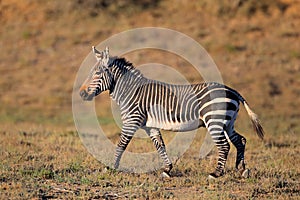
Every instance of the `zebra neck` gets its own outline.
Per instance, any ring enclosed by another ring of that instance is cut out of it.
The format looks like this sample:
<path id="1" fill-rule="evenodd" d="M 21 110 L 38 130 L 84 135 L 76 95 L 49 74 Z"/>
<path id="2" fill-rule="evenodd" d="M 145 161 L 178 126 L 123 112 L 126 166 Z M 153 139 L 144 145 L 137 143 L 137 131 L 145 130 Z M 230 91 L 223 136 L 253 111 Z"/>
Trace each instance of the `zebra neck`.
<path id="1" fill-rule="evenodd" d="M 143 74 L 136 74 L 128 73 L 120 77 L 115 81 L 114 88 L 110 95 L 111 95 L 112 100 L 116 101 L 116 102 L 121 108 L 127 105 L 131 102 L 130 99 L 137 95 L 137 91 L 140 90 L 140 87 L 148 82 L 148 79 L 147 79 L 141 75 Z"/>

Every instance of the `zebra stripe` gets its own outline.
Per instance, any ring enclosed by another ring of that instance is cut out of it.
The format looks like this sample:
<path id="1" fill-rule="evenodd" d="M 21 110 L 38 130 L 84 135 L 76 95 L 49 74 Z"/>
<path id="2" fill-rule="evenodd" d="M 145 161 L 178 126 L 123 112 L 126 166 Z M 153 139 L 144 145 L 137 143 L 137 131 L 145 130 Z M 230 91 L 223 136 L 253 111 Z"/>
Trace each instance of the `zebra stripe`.
<path id="1" fill-rule="evenodd" d="M 244 155 L 246 139 L 235 131 L 234 125 L 239 109 L 239 103 L 242 102 L 247 111 L 259 137 L 262 138 L 264 133 L 256 115 L 252 111 L 243 97 L 236 91 L 224 85 L 217 83 L 205 83 L 190 85 L 174 85 L 148 79 L 130 63 L 123 58 L 114 57 L 108 59 L 108 49 L 104 52 L 99 52 L 94 49 L 94 52 L 98 61 L 87 80 L 84 83 L 80 90 L 80 94 L 84 100 L 90 100 L 95 96 L 108 89 L 111 97 L 120 107 L 123 125 L 120 138 L 115 155 L 115 168 L 118 168 L 122 155 L 137 129 L 141 128 L 146 131 L 164 162 L 165 166 L 164 171 L 168 174 L 172 168 L 172 164 L 167 155 L 165 145 L 161 136 L 160 129 L 176 131 L 187 131 L 196 129 L 202 126 L 206 127 L 211 135 L 213 140 L 218 148 L 219 156 L 216 169 L 210 176 L 217 177 L 223 175 L 228 154 L 230 147 L 229 142 L 230 140 L 237 149 L 236 168 L 241 164 L 241 171 L 245 170 Z M 105 57 L 106 62 L 102 61 Z"/>

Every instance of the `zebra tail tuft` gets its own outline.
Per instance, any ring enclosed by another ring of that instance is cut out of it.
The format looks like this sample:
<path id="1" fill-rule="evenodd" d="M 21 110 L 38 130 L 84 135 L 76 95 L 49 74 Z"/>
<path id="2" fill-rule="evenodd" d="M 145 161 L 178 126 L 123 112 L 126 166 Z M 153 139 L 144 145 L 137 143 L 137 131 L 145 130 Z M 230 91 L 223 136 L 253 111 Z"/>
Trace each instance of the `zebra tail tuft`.
<path id="1" fill-rule="evenodd" d="M 250 108 L 247 102 L 244 99 L 243 104 L 250 118 L 254 129 L 259 137 L 259 138 L 263 140 L 264 136 L 264 131 L 257 116 Z"/>

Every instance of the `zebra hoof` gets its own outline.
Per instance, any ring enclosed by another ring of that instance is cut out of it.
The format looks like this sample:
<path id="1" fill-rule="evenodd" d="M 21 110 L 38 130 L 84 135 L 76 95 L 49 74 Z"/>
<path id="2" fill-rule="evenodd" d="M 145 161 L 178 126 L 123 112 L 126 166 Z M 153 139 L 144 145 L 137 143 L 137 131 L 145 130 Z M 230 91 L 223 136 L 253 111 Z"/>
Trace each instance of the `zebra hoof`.
<path id="1" fill-rule="evenodd" d="M 220 177 L 224 175 L 224 171 L 220 171 L 216 170 L 215 172 L 209 174 L 208 179 L 211 180 L 215 180 Z"/>
<path id="2" fill-rule="evenodd" d="M 221 176 L 218 176 L 217 175 L 214 173 L 210 173 L 208 177 L 208 180 L 217 180 L 217 178 Z"/>
<path id="3" fill-rule="evenodd" d="M 166 172 L 162 172 L 161 177 L 162 178 L 171 178 L 170 174 Z"/>
<path id="4" fill-rule="evenodd" d="M 208 177 L 209 182 L 210 181 L 213 181 L 217 179 L 218 178 L 210 174 Z"/>
<path id="5" fill-rule="evenodd" d="M 249 169 L 245 169 L 242 173 L 242 177 L 245 178 L 249 178 L 250 176 L 250 170 Z"/>

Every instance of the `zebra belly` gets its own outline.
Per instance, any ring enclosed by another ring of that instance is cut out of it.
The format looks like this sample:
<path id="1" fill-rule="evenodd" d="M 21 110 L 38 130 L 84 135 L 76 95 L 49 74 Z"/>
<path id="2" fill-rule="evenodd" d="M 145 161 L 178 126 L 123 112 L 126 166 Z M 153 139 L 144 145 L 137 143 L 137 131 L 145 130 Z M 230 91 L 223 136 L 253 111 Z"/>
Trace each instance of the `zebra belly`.
<path id="1" fill-rule="evenodd" d="M 180 132 L 189 131 L 194 130 L 202 126 L 204 126 L 204 122 L 200 119 L 187 121 L 183 122 L 162 122 L 156 119 L 154 119 L 150 117 L 150 118 L 147 119 L 146 123 L 146 127 L 153 127 L 158 128 L 164 130 Z"/>

